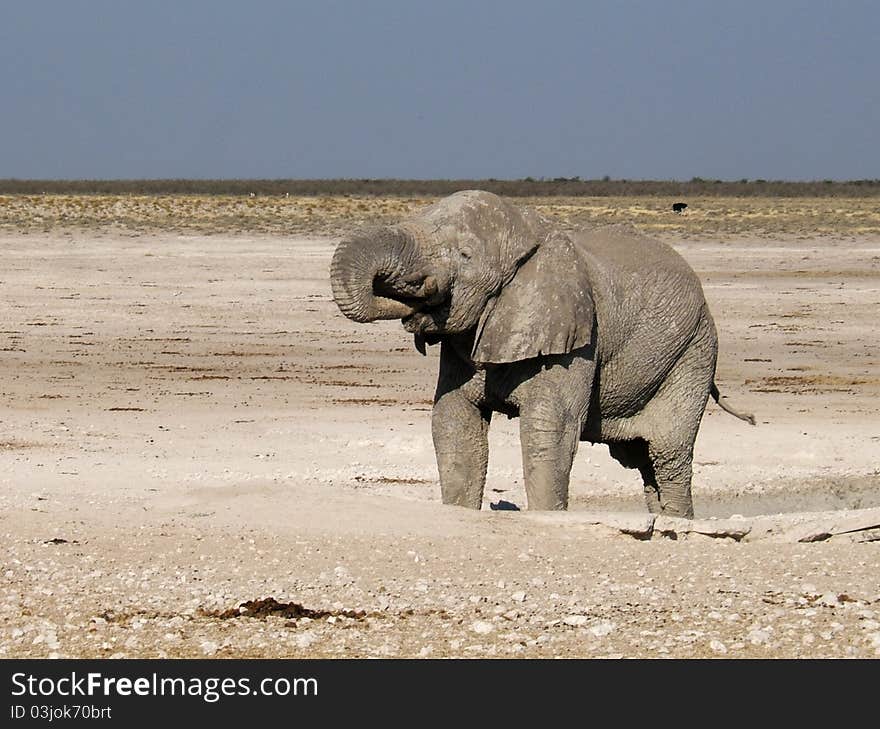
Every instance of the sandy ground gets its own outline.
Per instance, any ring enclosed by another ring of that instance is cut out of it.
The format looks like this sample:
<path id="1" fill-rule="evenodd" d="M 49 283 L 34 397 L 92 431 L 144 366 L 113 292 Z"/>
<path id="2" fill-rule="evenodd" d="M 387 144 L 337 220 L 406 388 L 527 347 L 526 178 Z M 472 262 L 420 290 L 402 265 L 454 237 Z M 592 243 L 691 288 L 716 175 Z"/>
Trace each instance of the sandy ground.
<path id="1" fill-rule="evenodd" d="M 478 513 L 441 505 L 430 435 L 430 413 L 438 351 L 419 356 L 397 322 L 356 325 L 342 317 L 331 300 L 327 272 L 335 238 L 78 231 L 68 233 L 1 232 L 3 321 L 0 331 L 0 657 L 139 657 L 875 657 L 880 655 L 880 541 L 833 538 L 816 542 L 714 538 L 693 534 L 642 540 L 562 514 L 535 519 L 524 508 L 516 419 L 493 421 L 485 508 Z M 721 337 L 717 382 L 735 405 L 758 415 L 755 429 L 709 405 L 697 443 L 694 494 L 699 518 L 880 507 L 878 396 L 880 392 L 880 238 L 863 236 L 764 239 L 745 236 L 669 239 L 700 273 Z M 571 477 L 573 511 L 643 513 L 638 476 L 610 460 L 605 447 L 582 445 Z M 270 597 L 294 607 L 251 616 L 239 604 Z"/>

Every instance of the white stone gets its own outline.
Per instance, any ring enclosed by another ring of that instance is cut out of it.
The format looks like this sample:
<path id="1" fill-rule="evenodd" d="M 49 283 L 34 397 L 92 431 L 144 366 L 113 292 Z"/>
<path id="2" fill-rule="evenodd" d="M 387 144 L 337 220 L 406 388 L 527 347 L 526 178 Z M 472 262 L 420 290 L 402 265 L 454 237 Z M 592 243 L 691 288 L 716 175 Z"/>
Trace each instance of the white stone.
<path id="1" fill-rule="evenodd" d="M 472 631 L 478 634 L 489 634 L 495 630 L 495 626 L 491 622 L 478 620 L 472 623 L 470 627 Z"/>
<path id="2" fill-rule="evenodd" d="M 616 624 L 609 621 L 601 621 L 591 626 L 588 630 L 594 636 L 598 638 L 605 637 L 616 629 Z"/>
<path id="3" fill-rule="evenodd" d="M 727 648 L 725 644 L 719 640 L 715 639 L 711 639 L 709 646 L 714 653 L 725 654 L 727 653 Z"/>
<path id="4" fill-rule="evenodd" d="M 579 614 L 573 614 L 565 617 L 562 622 L 567 625 L 575 627 L 585 626 L 590 619 L 585 615 Z"/>
<path id="5" fill-rule="evenodd" d="M 751 530 L 751 523 L 747 520 L 730 520 L 704 519 L 692 520 L 664 515 L 660 515 L 655 518 L 653 527 L 654 532 L 667 535 L 699 534 L 705 536 L 717 538 L 729 538 L 739 541 L 748 535 Z"/>
<path id="6" fill-rule="evenodd" d="M 770 638 L 770 634 L 767 630 L 756 628 L 750 630 L 746 637 L 754 645 L 762 645 L 767 643 Z"/>
<path id="7" fill-rule="evenodd" d="M 304 649 L 310 646 L 319 639 L 313 632 L 308 631 L 306 632 L 300 633 L 295 636 L 294 641 L 298 648 Z"/>
<path id="8" fill-rule="evenodd" d="M 523 603 L 526 599 L 526 591 L 516 591 L 511 594 L 511 599 L 516 602 Z"/>

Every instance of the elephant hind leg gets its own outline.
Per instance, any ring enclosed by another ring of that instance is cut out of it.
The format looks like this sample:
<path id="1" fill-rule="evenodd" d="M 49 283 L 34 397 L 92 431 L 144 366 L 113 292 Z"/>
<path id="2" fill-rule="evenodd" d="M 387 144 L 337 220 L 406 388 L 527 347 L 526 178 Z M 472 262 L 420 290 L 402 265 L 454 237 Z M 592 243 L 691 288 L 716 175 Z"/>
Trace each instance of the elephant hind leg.
<path id="1" fill-rule="evenodd" d="M 694 511 L 691 489 L 692 477 L 693 448 L 713 379 L 716 354 L 716 338 L 711 319 L 707 318 L 703 322 L 690 345 L 667 376 L 663 385 L 655 396 L 646 412 L 649 416 L 646 436 L 651 472 L 643 472 L 646 488 L 652 483 L 659 502 L 659 512 L 673 516 L 693 519 Z"/>
<path id="2" fill-rule="evenodd" d="M 694 515 L 691 487 L 692 477 L 692 449 L 672 451 L 650 447 L 651 457 L 649 465 L 654 492 L 658 508 L 651 513 L 661 513 L 691 519 Z M 645 480 L 646 498 L 648 498 L 648 481 L 643 470 Z M 651 502 L 649 498 L 648 506 L 651 510 Z"/>
<path id="3" fill-rule="evenodd" d="M 627 469 L 638 469 L 642 477 L 644 488 L 644 493 L 647 507 L 650 513 L 659 514 L 662 510 L 659 490 L 656 476 L 650 454 L 649 444 L 643 439 L 637 438 L 632 440 L 613 442 L 609 443 L 609 451 L 611 456 Z"/>

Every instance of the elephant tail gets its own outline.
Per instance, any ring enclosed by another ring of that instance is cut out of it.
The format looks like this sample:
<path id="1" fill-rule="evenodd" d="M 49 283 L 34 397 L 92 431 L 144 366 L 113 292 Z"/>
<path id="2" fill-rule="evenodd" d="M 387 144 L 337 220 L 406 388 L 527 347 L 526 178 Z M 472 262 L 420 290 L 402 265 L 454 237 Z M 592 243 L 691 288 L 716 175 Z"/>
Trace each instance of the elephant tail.
<path id="1" fill-rule="evenodd" d="M 726 403 L 726 398 L 720 394 L 719 390 L 714 380 L 711 385 L 710 393 L 714 401 L 725 411 L 744 421 L 749 423 L 754 426 L 756 422 L 754 415 L 747 413 L 743 413 L 738 411 Z"/>

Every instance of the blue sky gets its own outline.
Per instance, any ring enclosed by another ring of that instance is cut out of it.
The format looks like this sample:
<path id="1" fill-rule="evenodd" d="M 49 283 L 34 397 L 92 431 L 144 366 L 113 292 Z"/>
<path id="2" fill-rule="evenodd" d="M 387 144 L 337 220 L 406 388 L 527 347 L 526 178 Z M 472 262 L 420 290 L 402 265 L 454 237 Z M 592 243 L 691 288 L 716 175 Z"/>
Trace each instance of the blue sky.
<path id="1" fill-rule="evenodd" d="M 786 0 L 618 2 L 560 0 L 356 2 L 228 1 L 29 0 L 0 7 L 0 178 L 482 178 L 559 177 L 651 179 L 880 179 L 880 3 L 875 1 L 793 2 Z"/>

